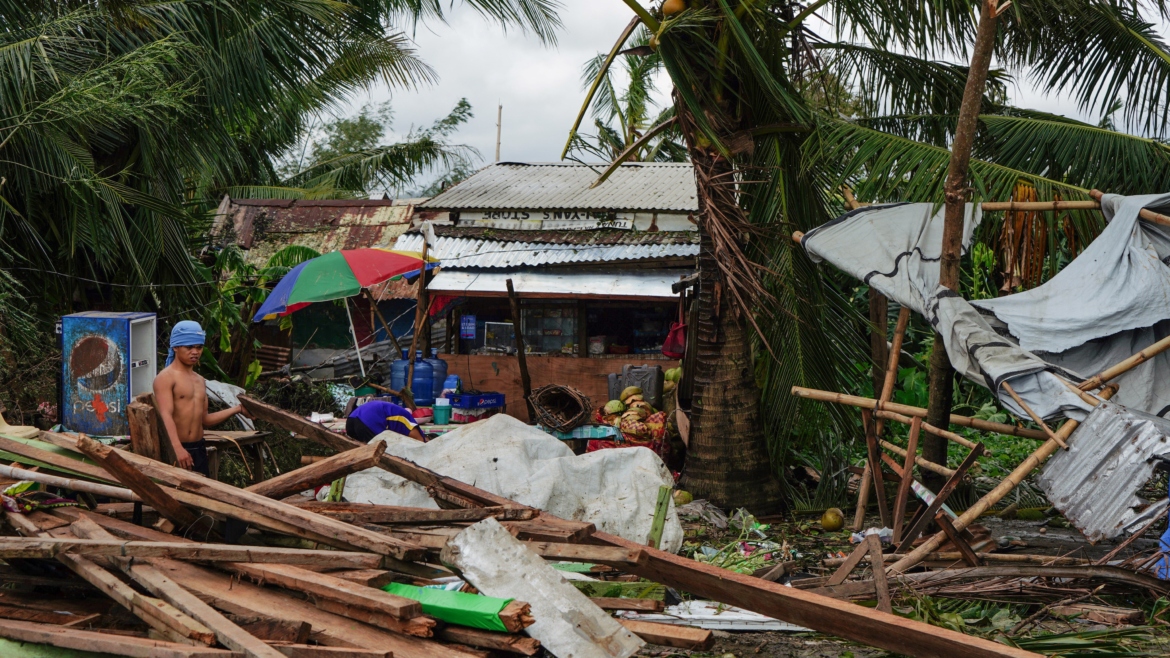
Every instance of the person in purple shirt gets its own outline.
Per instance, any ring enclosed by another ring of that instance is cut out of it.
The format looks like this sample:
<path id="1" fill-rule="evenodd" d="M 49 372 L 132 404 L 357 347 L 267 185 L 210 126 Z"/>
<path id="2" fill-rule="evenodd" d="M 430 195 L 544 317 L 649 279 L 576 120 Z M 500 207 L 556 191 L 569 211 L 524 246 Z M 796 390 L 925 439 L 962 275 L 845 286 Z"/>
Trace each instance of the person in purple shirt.
<path id="1" fill-rule="evenodd" d="M 404 407 L 382 400 L 371 400 L 353 409 L 347 418 L 346 425 L 347 435 L 366 444 L 383 431 L 391 431 L 421 441 L 425 440 L 411 412 Z"/>

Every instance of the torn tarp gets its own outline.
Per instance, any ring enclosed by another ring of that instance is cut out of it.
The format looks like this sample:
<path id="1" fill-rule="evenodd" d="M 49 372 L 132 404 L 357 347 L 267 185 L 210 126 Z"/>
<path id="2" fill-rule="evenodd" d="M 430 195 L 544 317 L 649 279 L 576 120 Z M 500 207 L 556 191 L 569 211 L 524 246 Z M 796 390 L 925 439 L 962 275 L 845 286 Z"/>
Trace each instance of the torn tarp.
<path id="1" fill-rule="evenodd" d="M 938 285 L 943 219 L 943 207 L 930 204 L 894 204 L 857 209 L 805 234 L 800 243 L 814 260 L 826 260 L 926 318 L 943 339 L 951 363 L 963 376 L 992 390 L 1003 405 L 1022 420 L 1030 416 L 1000 387 L 1005 380 L 1041 418 L 1063 416 L 1084 422 L 1094 408 L 1068 387 L 1113 365 L 1170 334 L 1170 230 L 1138 219 L 1141 208 L 1170 211 L 1170 194 L 1129 197 L 1106 195 L 1101 202 L 1108 226 L 1078 257 L 1046 283 L 1026 292 L 971 302 Z M 1150 417 L 1170 414 L 1170 352 L 1164 352 L 1113 380 L 1121 386 L 1109 413 L 1098 412 L 1093 420 L 1120 432 L 1114 425 L 1142 423 L 1155 441 L 1170 425 L 1149 421 Z M 1106 484 L 1121 487 L 1107 494 L 1105 477 L 1085 482 L 1077 494 L 1087 501 L 1096 496 L 1122 496 L 1120 506 L 1109 511 L 1110 518 L 1081 518 L 1071 512 L 1070 519 L 1094 538 L 1112 537 L 1128 526 L 1134 512 L 1133 495 L 1145 482 L 1135 470 L 1133 478 L 1117 477 Z M 965 250 L 981 217 L 978 207 L 967 204 L 962 242 Z M 1059 503 L 1054 489 L 1046 491 L 1062 512 L 1076 506 L 1072 496 Z M 1083 428 L 1071 436 L 1070 446 L 1092 435 Z M 1136 460 L 1136 451 L 1118 446 Z"/>

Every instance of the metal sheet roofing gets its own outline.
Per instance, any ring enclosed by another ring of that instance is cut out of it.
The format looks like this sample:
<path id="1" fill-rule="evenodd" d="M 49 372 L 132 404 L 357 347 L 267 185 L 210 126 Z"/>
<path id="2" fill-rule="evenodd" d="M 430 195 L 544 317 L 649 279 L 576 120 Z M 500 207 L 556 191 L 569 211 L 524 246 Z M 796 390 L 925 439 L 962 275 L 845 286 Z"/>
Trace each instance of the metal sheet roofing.
<path id="1" fill-rule="evenodd" d="M 1166 499 L 1151 505 L 1136 494 L 1153 475 L 1154 466 L 1149 460 L 1154 455 L 1170 453 L 1170 421 L 1110 402 L 1104 402 L 1094 409 L 1085 421 L 1070 437 L 1068 451 L 1058 450 L 1046 463 L 1037 481 L 1055 507 L 1092 542 L 1113 537 L 1156 516 L 1165 515 Z"/>
<path id="2" fill-rule="evenodd" d="M 678 296 L 672 292 L 672 285 L 691 272 L 687 270 L 665 269 L 603 272 L 471 272 L 442 270 L 428 284 L 427 289 L 432 292 L 463 296 L 507 296 L 506 280 L 511 278 L 518 296 L 588 298 L 612 299 L 617 298 L 676 300 Z"/>
<path id="3" fill-rule="evenodd" d="M 688 163 L 624 163 L 602 185 L 589 189 L 605 166 L 567 163 L 504 163 L 492 164 L 480 170 L 472 176 L 420 205 L 420 209 L 441 210 L 498 210 L 549 209 L 613 211 L 659 211 L 694 212 L 698 210 L 696 187 L 692 165 Z"/>
<path id="4" fill-rule="evenodd" d="M 264 265 L 271 256 L 285 246 L 298 245 L 311 248 L 321 253 L 388 244 L 409 229 L 412 207 L 391 200 L 307 200 L 231 199 L 226 197 L 219 207 L 211 233 L 213 241 L 220 244 L 232 240 L 245 251 L 247 262 L 259 266 Z"/>
<path id="5" fill-rule="evenodd" d="M 434 244 L 430 245 L 430 254 L 440 259 L 443 269 L 488 268 L 508 268 L 573 263 L 599 263 L 636 260 L 698 257 L 697 233 L 686 232 L 688 236 L 695 236 L 693 241 L 688 237 L 686 242 L 652 242 L 648 244 L 529 243 L 498 240 L 448 237 L 439 236 Z M 422 251 L 423 235 L 415 233 L 399 236 L 393 248 L 410 251 Z M 644 235 L 659 235 L 652 233 L 638 232 Z M 592 232 L 576 232 L 584 235 Z"/>

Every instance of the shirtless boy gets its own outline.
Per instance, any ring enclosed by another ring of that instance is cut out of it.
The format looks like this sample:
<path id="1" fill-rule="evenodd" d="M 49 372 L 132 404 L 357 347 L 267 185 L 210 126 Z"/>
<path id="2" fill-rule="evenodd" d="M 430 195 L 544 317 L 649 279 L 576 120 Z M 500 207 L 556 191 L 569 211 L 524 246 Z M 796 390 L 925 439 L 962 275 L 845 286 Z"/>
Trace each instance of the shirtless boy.
<path id="1" fill-rule="evenodd" d="M 206 336 L 199 324 L 193 321 L 180 321 L 171 331 L 170 350 L 165 368 L 156 376 L 153 386 L 155 404 L 180 467 L 209 475 L 206 445 L 203 435 L 204 428 L 214 427 L 238 413 L 248 416 L 241 405 L 209 414 L 204 379 L 193 370 L 199 362 Z"/>

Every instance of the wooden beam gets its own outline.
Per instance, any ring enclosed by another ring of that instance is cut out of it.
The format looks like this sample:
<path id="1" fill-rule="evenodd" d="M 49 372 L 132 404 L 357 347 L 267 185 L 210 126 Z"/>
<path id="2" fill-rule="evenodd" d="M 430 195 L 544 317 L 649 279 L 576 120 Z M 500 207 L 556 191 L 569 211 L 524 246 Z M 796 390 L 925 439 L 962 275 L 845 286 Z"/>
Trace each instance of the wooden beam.
<path id="1" fill-rule="evenodd" d="M 398 620 L 409 620 L 422 615 L 422 608 L 419 602 L 324 573 L 320 573 L 285 565 L 266 565 L 262 568 L 247 564 L 225 564 L 227 570 L 251 577 L 257 581 L 308 594 L 319 599 L 326 599 L 382 613 Z"/>
<path id="2" fill-rule="evenodd" d="M 416 617 L 404 620 L 399 619 L 382 611 L 372 610 L 367 607 L 342 603 L 335 599 L 315 598 L 312 603 L 320 610 L 344 617 L 382 629 L 405 635 L 423 638 L 433 637 L 436 622 L 433 618 L 421 615 Z"/>
<path id="3" fill-rule="evenodd" d="M 383 440 L 368 445 L 339 453 L 328 458 L 247 487 L 245 491 L 277 499 L 331 482 L 347 475 L 375 467 L 387 447 Z"/>
<path id="4" fill-rule="evenodd" d="M 447 626 L 435 635 L 445 640 L 469 646 L 529 656 L 537 654 L 540 650 L 540 642 L 534 638 L 521 635 L 493 632 L 465 627 L 455 626 Z"/>
<path id="5" fill-rule="evenodd" d="M 516 502 L 439 474 L 400 457 L 384 454 L 377 465 L 389 472 L 427 487 L 436 486 L 476 502 L 480 506 L 524 507 Z M 244 407 L 254 416 L 340 452 L 364 445 L 359 442 L 276 407 L 245 396 L 239 398 Z"/>
<path id="6" fill-rule="evenodd" d="M 102 557 L 123 557 L 144 558 L 163 557 L 194 561 L 271 563 L 291 565 L 309 565 L 322 567 L 363 569 L 380 567 L 383 557 L 369 553 L 297 549 L 292 548 L 180 542 L 176 541 L 124 541 L 113 539 L 28 538 L 0 537 L 0 558 L 53 558 L 65 554 L 79 554 L 87 558 Z"/>
<path id="7" fill-rule="evenodd" d="M 184 589 L 156 568 L 153 564 L 135 562 L 129 558 L 114 557 L 106 559 L 118 566 L 133 580 L 156 596 L 164 600 L 214 631 L 217 640 L 227 648 L 240 652 L 249 658 L 281 658 L 282 654 L 236 625 L 201 599 Z M 80 518 L 71 525 L 76 534 L 93 539 L 114 539 L 112 535 L 88 518 Z"/>
<path id="8" fill-rule="evenodd" d="M 623 610 L 654 613 L 661 612 L 665 609 L 665 605 L 664 601 L 653 599 L 623 598 L 609 597 L 591 597 L 589 600 L 603 610 Z"/>
<path id="9" fill-rule="evenodd" d="M 314 645 L 298 644 L 274 643 L 273 647 L 287 658 L 393 658 L 393 651 L 362 649 L 344 647 L 330 647 Z"/>
<path id="10" fill-rule="evenodd" d="M 825 583 L 826 586 L 834 586 L 843 583 L 854 569 L 869 555 L 868 548 L 868 543 L 863 541 L 857 545 Z"/>
<path id="11" fill-rule="evenodd" d="M 972 450 L 944 485 L 935 495 L 934 500 L 907 532 L 903 534 L 895 552 L 902 553 L 906 551 L 917 537 L 941 509 L 943 505 L 958 485 L 967 471 L 971 467 L 982 452 L 982 444 L 977 444 L 976 448 Z"/>
<path id="12" fill-rule="evenodd" d="M 377 588 L 380 589 L 386 585 L 394 581 L 399 575 L 394 572 L 380 569 L 358 569 L 352 570 L 331 571 L 329 575 L 338 578 L 367 587 Z"/>
<path id="13" fill-rule="evenodd" d="M 796 396 L 821 401 L 848 405 L 870 410 L 891 411 L 908 416 L 926 418 L 926 409 L 892 402 L 885 403 L 869 398 L 794 386 L 790 392 Z M 1048 438 L 1042 431 L 1023 428 L 1012 425 L 982 420 L 955 414 L 951 414 L 949 423 L 983 431 L 987 431 L 1033 439 L 1044 440 Z"/>
<path id="14" fill-rule="evenodd" d="M 893 517 L 893 540 L 895 544 L 900 541 L 900 537 L 905 519 L 905 510 L 913 479 L 918 440 L 921 429 L 922 420 L 914 417 L 909 434 L 905 460 L 903 468 L 903 477 L 899 485 L 895 499 Z"/>
<path id="15" fill-rule="evenodd" d="M 125 460 L 133 464 L 147 476 L 183 491 L 241 508 L 313 534 L 315 540 L 323 539 L 327 544 L 346 549 L 352 546 L 400 559 L 414 559 L 421 556 L 421 550 L 392 538 L 365 530 L 349 524 L 309 512 L 287 504 L 210 479 L 198 474 L 128 453 L 118 451 Z M 76 442 L 66 435 L 55 435 L 56 439 L 68 443 Z"/>
<path id="16" fill-rule="evenodd" d="M 892 615 L 892 607 L 887 579 L 885 574 L 880 537 L 876 534 L 870 534 L 865 537 L 872 566 L 873 579 L 877 596 L 877 610 Z"/>
<path id="17" fill-rule="evenodd" d="M 168 494 L 158 485 L 121 457 L 117 451 L 82 434 L 77 441 L 77 447 L 80 452 L 95 461 L 104 469 L 115 476 L 117 480 L 130 489 L 140 498 L 179 528 L 185 528 L 196 523 L 198 517 Z"/>
<path id="18" fill-rule="evenodd" d="M 304 644 L 309 641 L 312 629 L 308 622 L 301 621 L 297 622 L 252 616 L 227 615 L 231 621 L 249 633 L 266 642 L 286 642 L 296 644 Z"/>
<path id="19" fill-rule="evenodd" d="M 162 455 L 160 438 L 157 429 L 157 412 L 153 406 L 138 401 L 130 403 L 127 407 L 127 412 L 132 448 L 135 453 L 153 459 L 161 461 Z"/>
<path id="20" fill-rule="evenodd" d="M 355 503 L 312 501 L 293 503 L 298 507 L 351 523 L 365 523 L 402 525 L 417 524 L 427 525 L 460 522 L 476 522 L 488 518 L 495 518 L 500 521 L 517 520 L 530 520 L 536 518 L 540 512 L 533 509 L 510 507 L 487 507 L 452 509 L 441 509 L 402 507 Z"/>
<path id="21" fill-rule="evenodd" d="M 531 382 L 527 365 L 522 328 L 522 322 L 519 301 L 513 286 L 513 281 L 509 278 L 505 281 L 511 310 L 515 341 L 524 401 L 527 408 L 528 418 L 536 419 L 535 411 L 531 399 Z"/>
<path id="22" fill-rule="evenodd" d="M 714 642 L 713 633 L 709 630 L 673 625 L 625 619 L 617 620 L 627 629 L 648 643 L 694 651 L 704 651 L 710 649 Z"/>
<path id="23" fill-rule="evenodd" d="M 95 652 L 131 658 L 238 658 L 241 654 L 231 651 L 206 647 L 197 647 L 158 640 L 118 635 L 113 635 L 59 626 L 12 620 L 0 620 L 0 637 L 20 642 L 47 645 L 69 650 Z"/>
<path id="24" fill-rule="evenodd" d="M 935 522 L 959 552 L 962 560 L 972 567 L 983 566 L 982 562 L 975 552 L 960 533 L 954 526 L 945 512 L 937 512 L 934 518 Z"/>

